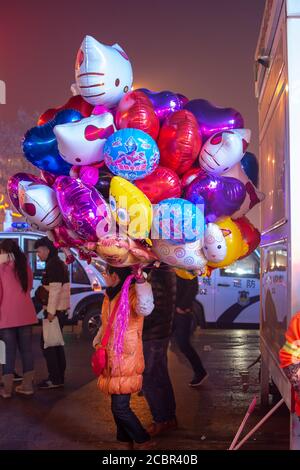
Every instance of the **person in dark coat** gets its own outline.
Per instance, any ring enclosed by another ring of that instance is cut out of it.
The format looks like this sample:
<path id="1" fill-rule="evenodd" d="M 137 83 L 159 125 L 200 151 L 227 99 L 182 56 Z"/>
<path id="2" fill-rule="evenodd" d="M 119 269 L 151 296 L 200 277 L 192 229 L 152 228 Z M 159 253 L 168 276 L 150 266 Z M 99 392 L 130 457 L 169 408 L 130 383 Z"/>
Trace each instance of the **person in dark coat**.
<path id="1" fill-rule="evenodd" d="M 198 280 L 197 276 L 192 279 L 184 279 L 176 274 L 176 310 L 174 320 L 174 331 L 173 331 L 176 342 L 181 352 L 183 353 L 190 363 L 194 372 L 194 376 L 189 385 L 193 387 L 199 386 L 208 376 L 208 375 L 204 367 L 198 354 L 192 345 L 190 340 L 192 323 L 193 321 L 193 302 L 198 292 Z"/>
<path id="2" fill-rule="evenodd" d="M 143 345 L 145 364 L 145 368 L 143 378 L 143 393 L 148 403 L 153 419 L 153 423 L 147 431 L 152 436 L 158 435 L 166 431 L 177 427 L 175 398 L 173 389 L 168 370 L 168 358 L 167 356 L 175 310 L 176 292 L 176 276 L 172 269 L 165 265 L 160 266 L 162 267 L 152 269 L 148 276 L 148 280 L 151 284 L 154 298 L 154 303 L 155 307 L 150 316 L 145 318 L 143 330 Z"/>

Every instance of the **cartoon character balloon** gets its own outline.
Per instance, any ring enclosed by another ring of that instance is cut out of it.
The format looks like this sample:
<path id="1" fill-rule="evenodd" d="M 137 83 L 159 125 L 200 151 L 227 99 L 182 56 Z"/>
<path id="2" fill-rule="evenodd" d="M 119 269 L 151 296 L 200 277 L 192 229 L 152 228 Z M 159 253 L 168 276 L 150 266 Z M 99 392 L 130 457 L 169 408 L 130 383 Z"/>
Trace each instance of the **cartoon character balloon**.
<path id="1" fill-rule="evenodd" d="M 240 259 L 244 258 L 250 254 L 258 247 L 260 243 L 261 237 L 259 230 L 256 228 L 254 226 L 246 217 L 240 217 L 242 218 L 235 219 L 235 222 L 238 226 L 240 230 L 244 240 L 247 244 L 248 245 L 248 249 L 247 253 L 239 258 Z"/>
<path id="2" fill-rule="evenodd" d="M 25 173 L 16 173 L 8 179 L 7 187 L 7 191 L 11 202 L 17 211 L 20 212 L 19 189 L 19 183 L 23 181 L 26 182 L 33 182 L 39 184 L 45 184 L 45 181 L 44 181 L 36 176 L 31 174 Z"/>
<path id="3" fill-rule="evenodd" d="M 56 190 L 58 202 L 65 221 L 68 227 L 75 231 L 79 236 L 87 241 L 95 241 L 99 238 L 108 234 L 111 227 L 111 213 L 108 205 L 95 188 L 83 184 L 80 180 L 65 176 L 60 176 L 56 181 L 54 187 Z"/>
<path id="4" fill-rule="evenodd" d="M 202 168 L 209 173 L 220 175 L 231 169 L 235 164 L 241 160 L 250 142 L 251 131 L 247 129 L 236 129 L 232 130 L 224 131 L 215 134 L 204 144 L 201 150 L 199 158 L 199 163 Z"/>
<path id="5" fill-rule="evenodd" d="M 89 165 L 103 160 L 103 150 L 106 139 L 114 133 L 115 129 L 113 116 L 110 112 L 100 115 L 94 115 L 76 122 L 58 125 L 54 127 L 54 133 L 57 139 L 59 153 L 65 161 L 72 165 Z"/>
<path id="6" fill-rule="evenodd" d="M 132 72 L 132 68 L 128 57 L 124 50 L 117 44 L 110 46 L 102 44 L 91 36 L 86 36 L 83 41 L 77 55 L 75 67 L 75 75 L 76 83 L 82 97 L 89 103 L 93 105 L 104 105 L 110 108 L 116 106 L 125 93 L 131 90 L 133 79 Z"/>
<path id="7" fill-rule="evenodd" d="M 202 249 L 203 240 L 197 240 L 194 242 L 177 245 L 170 242 L 170 240 L 158 239 L 153 240 L 153 245 L 152 249 L 159 259 L 161 261 L 169 265 L 187 270 L 204 270 L 207 263 L 207 260 L 204 255 Z"/>
<path id="8" fill-rule="evenodd" d="M 115 219 L 123 231 L 128 233 L 129 236 L 134 239 L 144 239 L 149 237 L 152 220 L 152 205 L 148 198 L 136 187 L 131 183 L 120 177 L 115 177 L 111 180 L 109 201 L 112 214 Z"/>
<path id="9" fill-rule="evenodd" d="M 221 228 L 216 224 L 212 223 L 208 223 L 205 230 L 204 239 L 203 250 L 204 254 L 208 261 L 219 262 L 223 260 L 226 256 L 227 252 L 227 248 L 226 241 Z"/>
<path id="10" fill-rule="evenodd" d="M 152 173 L 158 165 L 159 161 L 159 151 L 155 141 L 147 134 L 141 130 L 128 128 L 129 129 L 122 129 L 116 132 L 111 136 L 107 140 L 104 147 L 104 157 L 105 163 L 109 170 L 116 175 L 129 180 L 134 180 L 141 179 Z"/>
<path id="11" fill-rule="evenodd" d="M 179 198 L 168 198 L 155 205 L 153 208 L 153 220 L 151 234 L 151 239 L 162 238 L 171 242 L 180 244 L 194 241 L 203 238 L 204 230 L 204 209 L 203 204 L 196 205 L 186 200 Z"/>
<path id="12" fill-rule="evenodd" d="M 41 184 L 27 181 L 20 181 L 18 188 L 18 192 L 20 211 L 23 214 L 33 230 L 47 231 L 52 229 L 62 223 L 62 215 L 59 208 L 55 191 L 45 184 Z"/>
<path id="13" fill-rule="evenodd" d="M 209 267 L 216 268 L 225 267 L 231 264 L 243 256 L 248 252 L 248 245 L 244 240 L 240 230 L 237 224 L 231 218 L 227 217 L 217 221 L 217 224 L 222 231 L 224 237 L 225 237 L 227 252 L 225 258 L 221 261 L 213 262 L 215 261 L 209 261 L 208 264 Z"/>

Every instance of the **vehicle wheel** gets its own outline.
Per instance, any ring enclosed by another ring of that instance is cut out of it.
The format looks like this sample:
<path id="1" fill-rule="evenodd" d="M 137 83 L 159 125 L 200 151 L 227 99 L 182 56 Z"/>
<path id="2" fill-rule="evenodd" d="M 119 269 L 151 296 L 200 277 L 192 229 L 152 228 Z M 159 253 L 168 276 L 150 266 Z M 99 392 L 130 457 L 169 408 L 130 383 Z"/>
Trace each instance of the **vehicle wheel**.
<path id="1" fill-rule="evenodd" d="M 100 327 L 102 322 L 101 321 L 101 306 L 97 305 L 96 305 L 89 308 L 83 319 L 82 326 L 82 334 L 84 338 L 90 340 L 94 338 Z"/>
<path id="2" fill-rule="evenodd" d="M 195 321 L 195 329 L 196 327 L 196 326 L 200 326 L 200 328 L 206 328 L 206 324 L 203 306 L 199 303 L 200 302 L 195 301 L 193 303 L 193 310 Z"/>

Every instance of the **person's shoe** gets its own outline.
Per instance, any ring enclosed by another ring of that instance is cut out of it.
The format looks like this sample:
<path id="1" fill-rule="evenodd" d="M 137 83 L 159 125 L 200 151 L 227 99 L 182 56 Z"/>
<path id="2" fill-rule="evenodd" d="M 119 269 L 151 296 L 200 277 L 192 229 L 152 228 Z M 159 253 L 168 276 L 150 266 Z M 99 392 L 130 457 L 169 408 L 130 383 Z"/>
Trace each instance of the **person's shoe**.
<path id="1" fill-rule="evenodd" d="M 202 373 L 204 374 L 199 375 L 195 375 L 193 379 L 189 384 L 192 387 L 197 387 L 201 385 L 208 377 L 209 376 L 207 372 Z"/>
<path id="2" fill-rule="evenodd" d="M 38 388 L 41 389 L 50 389 L 61 388 L 65 385 L 63 384 L 54 384 L 51 380 L 47 379 L 44 380 L 38 384 Z"/>
<path id="3" fill-rule="evenodd" d="M 33 395 L 34 393 L 33 385 L 34 371 L 30 371 L 25 373 L 21 384 L 17 386 L 16 385 L 15 391 L 20 394 L 22 394 L 28 396 Z"/>
<path id="4" fill-rule="evenodd" d="M 22 382 L 23 378 L 23 377 L 15 372 L 14 371 L 14 376 L 13 381 L 16 382 Z"/>
<path id="5" fill-rule="evenodd" d="M 174 419 L 164 422 L 159 423 L 153 422 L 147 430 L 147 431 L 151 437 L 157 436 L 162 434 L 168 431 L 173 430 L 178 428 L 177 418 L 174 418 Z"/>
<path id="6" fill-rule="evenodd" d="M 7 374 L 2 376 L 2 380 L 3 386 L 0 390 L 0 396 L 3 398 L 11 398 L 12 394 L 13 386 L 13 374 Z"/>
<path id="7" fill-rule="evenodd" d="M 135 441 L 133 448 L 135 450 L 150 450 L 156 448 L 157 444 L 154 440 L 151 439 L 142 443 L 136 443 Z"/>

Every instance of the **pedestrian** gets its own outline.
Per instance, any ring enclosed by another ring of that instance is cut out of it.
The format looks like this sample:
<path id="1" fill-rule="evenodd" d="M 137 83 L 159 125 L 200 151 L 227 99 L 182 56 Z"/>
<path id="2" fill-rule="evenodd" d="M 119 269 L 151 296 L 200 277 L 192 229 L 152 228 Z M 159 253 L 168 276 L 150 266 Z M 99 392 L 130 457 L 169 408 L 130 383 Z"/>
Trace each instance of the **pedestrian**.
<path id="1" fill-rule="evenodd" d="M 128 449 L 148 449 L 153 446 L 150 437 L 130 407 L 131 394 L 141 390 L 142 384 L 142 376 L 144 368 L 144 361 L 142 343 L 142 332 L 144 317 L 151 314 L 154 306 L 151 287 L 141 274 L 137 275 L 136 283 L 131 286 L 127 294 L 128 304 L 126 309 L 126 282 L 128 287 L 128 276 L 132 273 L 130 268 L 119 268 L 108 266 L 103 275 L 107 286 L 102 307 L 102 325 L 93 342 L 93 346 L 97 347 L 106 333 L 111 315 L 115 316 L 106 349 L 107 353 L 107 364 L 98 381 L 98 386 L 101 391 L 111 396 L 111 408 L 117 429 L 117 440 L 123 443 Z"/>
<path id="2" fill-rule="evenodd" d="M 176 342 L 181 352 L 183 353 L 190 363 L 194 372 L 194 376 L 189 385 L 192 387 L 196 387 L 203 383 L 208 377 L 208 374 L 205 369 L 198 354 L 191 343 L 191 338 L 193 319 L 193 303 L 198 292 L 198 280 L 197 276 L 191 279 L 185 279 L 176 274 L 176 308 L 173 332 Z"/>
<path id="3" fill-rule="evenodd" d="M 10 398 L 12 395 L 17 348 L 20 352 L 23 370 L 23 379 L 21 384 L 16 387 L 16 392 L 25 395 L 33 395 L 34 364 L 32 348 L 32 325 L 37 323 L 37 319 L 33 303 L 30 296 L 33 282 L 33 274 L 27 262 L 26 256 L 21 250 L 16 242 L 10 239 L 6 239 L 0 242 L 0 338 L 5 344 L 5 363 L 2 367 L 3 371 L 2 382 L 4 387 L 0 389 L 0 395 L 4 398 Z"/>
<path id="4" fill-rule="evenodd" d="M 174 272 L 166 265 L 161 265 L 161 267 L 152 269 L 148 277 L 152 287 L 155 305 L 151 316 L 145 319 L 143 331 L 143 345 L 145 361 L 145 369 L 143 379 L 143 393 L 148 403 L 153 418 L 153 422 L 147 430 L 151 436 L 156 436 L 173 429 L 177 429 L 176 408 L 175 397 L 168 370 L 168 349 L 172 331 L 172 327 L 175 309 L 176 293 L 176 277 Z"/>
<path id="5" fill-rule="evenodd" d="M 67 318 L 67 311 L 70 306 L 70 289 L 69 272 L 67 266 L 59 257 L 58 251 L 47 237 L 42 237 L 36 241 L 34 246 L 38 256 L 41 261 L 46 261 L 45 270 L 42 277 L 42 282 L 35 294 L 37 304 L 42 304 L 44 312 L 44 317 L 51 322 L 57 316 L 61 330 L 62 330 Z M 64 348 L 62 345 L 58 346 L 44 348 L 44 341 L 42 333 L 41 341 L 41 345 L 44 356 L 46 360 L 48 372 L 48 378 L 40 382 L 37 386 L 41 389 L 52 389 L 64 386 L 66 363 Z"/>

